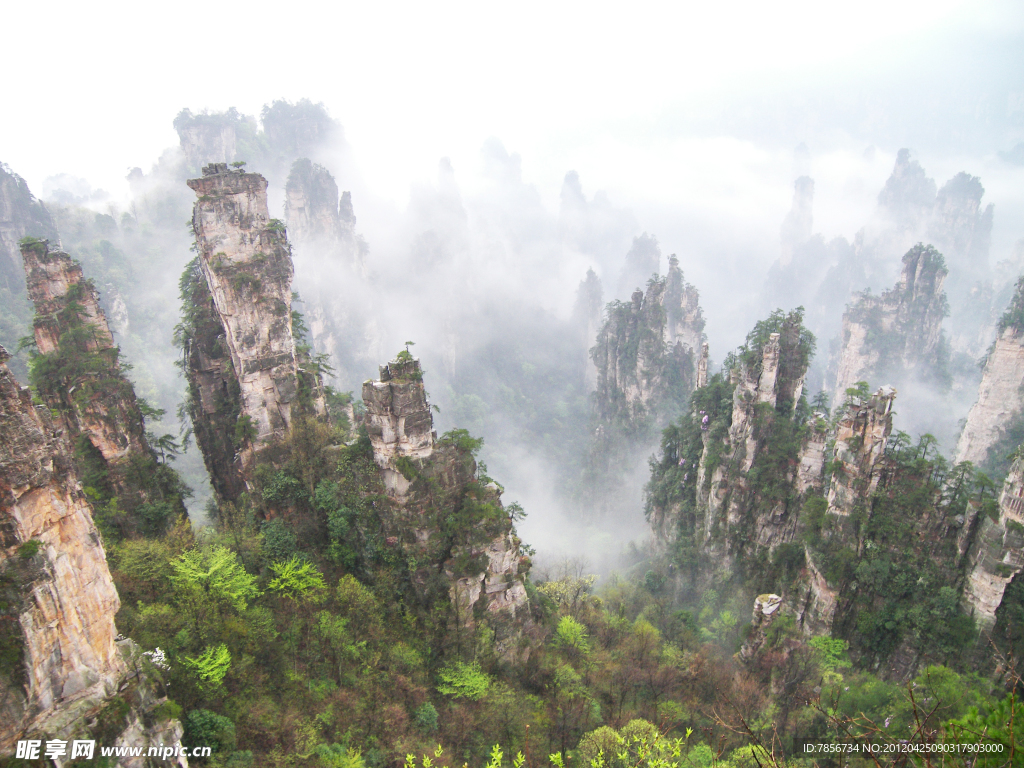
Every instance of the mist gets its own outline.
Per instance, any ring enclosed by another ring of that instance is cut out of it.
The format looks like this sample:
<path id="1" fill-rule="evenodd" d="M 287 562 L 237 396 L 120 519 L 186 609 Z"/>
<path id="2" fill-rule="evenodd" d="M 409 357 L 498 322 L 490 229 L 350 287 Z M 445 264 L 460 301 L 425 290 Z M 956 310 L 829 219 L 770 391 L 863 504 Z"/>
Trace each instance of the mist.
<path id="1" fill-rule="evenodd" d="M 989 243 L 948 262 L 950 380 L 941 386 L 908 374 L 899 384 L 897 428 L 915 435 L 932 432 L 948 455 L 977 392 L 978 366 L 1024 264 L 1024 22 L 1016 5 L 946 3 L 865 9 L 856 20 L 821 18 L 810 5 L 771 15 L 751 7 L 729 41 L 729 21 L 709 11 L 667 20 L 647 7 L 617 30 L 610 17 L 557 12 L 548 30 L 532 29 L 530 8 L 509 23 L 528 55 L 487 28 L 497 20 L 468 14 L 449 47 L 431 36 L 450 14 L 414 34 L 415 13 L 397 22 L 396 38 L 376 60 L 356 37 L 361 23 L 378 39 L 381 21 L 360 10 L 341 33 L 344 83 L 318 59 L 292 59 L 261 49 L 243 83 L 194 75 L 226 64 L 177 19 L 170 22 L 183 42 L 173 67 L 152 74 L 145 105 L 73 93 L 78 74 L 46 96 L 77 119 L 0 128 L 0 159 L 24 179 L 53 216 L 54 235 L 96 281 L 140 395 L 166 412 L 150 429 L 176 435 L 184 386 L 171 336 L 178 316 L 177 279 L 193 255 L 186 226 L 194 196 L 183 183 L 207 162 L 242 161 L 269 180 L 271 213 L 289 224 L 297 291 L 316 351 L 330 355 L 334 387 L 353 394 L 408 342 L 423 364 L 438 433 L 462 427 L 486 441 L 480 457 L 511 500 L 527 509 L 519 531 L 543 564 L 583 554 L 599 572 L 628 566 L 629 541 L 641 547 L 651 534 L 643 515 L 643 488 L 658 436 L 637 442 L 620 470 L 621 498 L 599 515 L 581 503 L 580 483 L 595 427 L 586 335 L 574 313 L 580 283 L 592 269 L 601 283 L 603 302 L 624 301 L 651 276 L 629 274 L 625 257 L 639 236 L 656 238 L 661 276 L 671 254 L 699 293 L 713 370 L 771 310 L 803 307 L 818 345 L 804 391 L 828 390 L 846 305 L 862 290 L 880 293 L 895 286 L 907 248 L 930 238 L 929 219 L 906 225 L 893 221 L 879 201 L 904 147 L 938 190 L 961 171 L 981 179 L 981 208 L 993 205 Z M 333 209 L 345 232 L 300 237 L 288 188 L 297 160 L 305 159 L 335 186 Z M 195 493 L 189 510 L 198 521 L 211 494 L 195 447 L 178 460 Z M 282 23 L 313 49 L 329 27 L 286 12 Z M 234 127 L 230 147 L 187 132 L 205 121 Z M 12 350 L 27 321 L 23 310 L 0 341 Z M 525 58 L 521 80 L 499 57 L 510 52 Z M 964 339 L 960 319 L 977 303 L 973 336 Z M 813 180 L 810 199 L 794 200 L 800 178 Z M 693 43 L 702 25 L 714 30 L 707 42 Z M 252 21 L 232 18 L 243 40 Z M 15 95 L 33 105 L 33 95 L 20 83 Z M 121 71 L 138 88 L 138 73 Z"/>

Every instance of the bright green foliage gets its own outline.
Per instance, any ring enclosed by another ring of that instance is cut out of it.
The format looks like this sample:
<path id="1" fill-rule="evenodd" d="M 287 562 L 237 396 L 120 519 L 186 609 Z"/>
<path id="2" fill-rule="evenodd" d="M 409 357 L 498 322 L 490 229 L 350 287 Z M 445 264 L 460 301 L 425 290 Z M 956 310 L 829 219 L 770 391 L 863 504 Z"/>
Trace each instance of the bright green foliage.
<path id="1" fill-rule="evenodd" d="M 330 745 L 324 744 L 318 745 L 313 754 L 317 757 L 319 768 L 365 768 L 366 764 L 360 751 L 352 747 L 335 743 Z"/>
<path id="2" fill-rule="evenodd" d="M 587 639 L 587 632 L 585 626 L 570 616 L 563 616 L 559 621 L 556 632 L 556 643 L 574 655 L 585 656 L 589 651 L 589 645 Z"/>
<path id="3" fill-rule="evenodd" d="M 847 654 L 849 643 L 844 640 L 827 636 L 817 636 L 809 639 L 808 644 L 818 652 L 818 662 L 824 670 L 833 672 L 843 668 L 848 668 L 852 665 Z"/>
<path id="4" fill-rule="evenodd" d="M 440 693 L 457 698 L 463 698 L 473 700 L 484 699 L 491 685 L 491 678 L 482 671 L 478 663 L 474 662 L 469 664 L 458 662 L 440 671 L 439 676 L 441 683 L 436 687 Z"/>
<path id="5" fill-rule="evenodd" d="M 684 738 L 668 739 L 649 721 L 642 719 L 630 720 L 619 732 L 607 726 L 603 726 L 585 735 L 580 741 L 576 755 L 577 759 L 590 768 L 676 768 L 693 765 L 691 758 L 692 750 L 687 750 L 687 743 L 693 731 L 687 728 Z M 551 755 L 551 762 L 557 767 L 565 764 L 561 754 Z"/>
<path id="6" fill-rule="evenodd" d="M 964 716 L 949 722 L 945 729 L 947 742 L 964 744 L 976 744 L 987 748 L 992 751 L 980 751 L 972 756 L 972 768 L 997 768 L 1007 765 L 1011 755 L 1016 755 L 1017 765 L 1024 752 L 1024 706 L 1018 693 L 1013 692 L 1004 698 L 985 715 L 980 713 L 978 707 L 972 707 Z"/>
<path id="7" fill-rule="evenodd" d="M 475 455 L 483 446 L 484 442 L 483 438 L 474 438 L 466 429 L 454 429 L 445 433 L 439 438 L 439 442 L 446 444 L 450 444 L 465 452 Z"/>
<path id="8" fill-rule="evenodd" d="M 256 586 L 257 579 L 246 572 L 234 552 L 222 546 L 216 546 L 206 550 L 195 548 L 188 550 L 171 562 L 172 571 L 170 579 L 177 589 L 187 595 L 199 592 L 231 605 L 237 610 L 244 610 L 249 601 L 259 596 L 261 592 Z"/>
<path id="9" fill-rule="evenodd" d="M 221 684 L 231 665 L 231 654 L 224 643 L 214 646 L 208 646 L 202 654 L 196 658 L 184 656 L 184 662 L 192 671 L 197 679 L 197 683 L 201 689 L 209 690 L 218 688 Z"/>
<path id="10" fill-rule="evenodd" d="M 281 595 L 295 602 L 310 603 L 317 603 L 322 602 L 326 595 L 327 587 L 322 575 L 315 565 L 295 555 L 289 561 L 273 563 L 270 568 L 277 576 L 268 584 L 268 589 Z"/>

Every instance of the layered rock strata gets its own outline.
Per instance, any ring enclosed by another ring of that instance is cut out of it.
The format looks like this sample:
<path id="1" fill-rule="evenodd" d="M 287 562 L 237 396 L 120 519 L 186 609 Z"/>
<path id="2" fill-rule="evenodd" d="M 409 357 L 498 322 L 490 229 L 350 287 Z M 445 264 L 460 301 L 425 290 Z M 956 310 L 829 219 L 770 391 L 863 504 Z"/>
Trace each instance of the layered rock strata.
<path id="1" fill-rule="evenodd" d="M 835 406 L 842 402 L 846 390 L 858 382 L 881 378 L 895 380 L 911 374 L 921 377 L 941 377 L 940 345 L 943 339 L 941 324 L 948 310 L 942 285 L 947 273 L 942 255 L 929 246 L 917 245 L 905 254 L 901 278 L 894 288 L 877 296 L 862 293 L 843 315 L 842 345 L 832 380 Z"/>
<path id="2" fill-rule="evenodd" d="M 750 520 L 748 513 L 754 501 L 748 475 L 765 446 L 766 433 L 763 423 L 767 412 L 784 419 L 792 419 L 802 392 L 807 365 L 794 367 L 788 360 L 794 353 L 799 340 L 799 325 L 788 324 L 783 332 L 771 333 L 760 350 L 759 359 L 754 365 L 743 361 L 731 374 L 734 383 L 732 416 L 724 456 L 708 477 L 708 465 L 710 433 L 706 433 L 705 444 L 698 467 L 697 496 L 699 506 L 706 510 L 702 526 L 703 543 L 709 550 L 717 550 L 724 538 L 737 541 L 736 528 L 752 521 L 751 544 L 773 548 L 793 538 L 797 517 L 784 500 L 771 501 Z M 785 482 L 792 483 L 795 479 L 791 470 Z M 776 411 L 781 404 L 785 413 Z"/>
<path id="3" fill-rule="evenodd" d="M 266 197 L 267 181 L 260 175 L 231 169 L 225 164 L 213 164 L 203 168 L 203 177 L 187 181 L 198 196 L 193 213 L 193 225 L 200 256 L 199 261 L 216 313 L 224 332 L 224 341 L 239 388 L 240 416 L 253 427 L 249 445 L 256 450 L 285 435 L 290 427 L 300 395 L 301 374 L 293 336 L 291 306 L 292 260 L 283 224 L 270 219 Z M 319 415 L 326 411 L 321 392 L 312 392 L 312 409 Z"/>
<path id="4" fill-rule="evenodd" d="M 22 178 L 0 163 L 0 289 L 5 289 L 10 297 L 24 296 L 23 272 L 19 251 L 19 241 L 25 237 L 45 238 L 56 236 L 51 215 L 44 205 L 35 198 Z"/>
<path id="5" fill-rule="evenodd" d="M 996 612 L 1002 602 L 1005 591 L 1012 579 L 1024 569 L 1024 459 L 1018 456 L 1004 482 L 999 499 L 999 518 L 997 522 L 987 516 L 983 517 L 969 555 L 969 573 L 964 596 L 965 609 L 970 610 L 982 631 L 990 631 L 996 621 Z"/>
<path id="6" fill-rule="evenodd" d="M 121 370 L 119 356 L 93 284 L 83 276 L 82 268 L 65 252 L 50 249 L 46 241 L 23 242 L 21 249 L 29 297 L 35 305 L 34 336 L 40 358 L 36 366 L 39 393 L 49 407 L 59 414 L 71 440 L 85 438 L 109 470 L 109 479 L 117 493 L 124 493 L 132 484 L 125 476 L 133 456 L 151 460 L 153 455 L 146 439 L 143 417 L 133 387 Z"/>
<path id="7" fill-rule="evenodd" d="M 704 323 L 697 290 L 686 282 L 673 255 L 668 276 L 650 282 L 646 294 L 639 290 L 633 293 L 629 303 L 615 302 L 609 305 L 606 320 L 590 353 L 596 369 L 596 399 L 598 414 L 603 423 L 631 434 L 641 433 L 655 423 L 663 423 L 685 409 L 690 395 L 696 386 L 698 359 L 702 348 Z"/>
<path id="8" fill-rule="evenodd" d="M 362 396 L 366 410 L 365 425 L 373 447 L 374 457 L 383 474 L 386 489 L 397 500 L 404 501 L 409 485 L 398 466 L 400 459 L 427 459 L 434 451 L 436 435 L 434 431 L 431 412 L 422 380 L 422 371 L 418 359 L 396 360 L 380 367 L 380 380 L 364 382 Z"/>
<path id="9" fill-rule="evenodd" d="M 1002 331 L 986 360 L 977 400 L 970 410 L 956 448 L 956 462 L 969 461 L 977 465 L 985 464 L 990 450 L 1002 436 L 1012 417 L 1016 415 L 1024 404 L 1020 392 L 1024 382 L 1024 333 L 1011 324 Z"/>
<path id="10" fill-rule="evenodd" d="M 4 607 L 0 619 L 0 639 L 6 663 L 0 671 L 0 754 L 12 754 L 16 740 L 30 736 L 66 739 L 87 734 L 88 721 L 128 684 L 129 670 L 123 655 L 132 651 L 130 640 L 119 648 L 113 619 L 121 604 L 107 566 L 105 553 L 77 475 L 65 433 L 51 420 L 49 408 L 33 406 L 30 391 L 19 386 L 6 366 L 7 352 L 0 347 L 0 466 L 0 590 Z M 140 723 L 162 701 L 151 688 L 137 682 L 136 687 L 145 687 L 149 701 L 136 715 L 136 728 L 118 738 L 118 744 L 148 743 L 155 738 L 174 745 L 182 735 L 179 723 L 170 720 L 149 728 Z"/>
<path id="11" fill-rule="evenodd" d="M 869 499 L 879 482 L 884 462 L 884 453 L 892 427 L 892 410 L 897 391 L 891 387 L 883 387 L 867 400 L 855 396 L 849 400 L 838 423 L 833 459 L 834 468 L 828 492 L 828 511 L 832 514 L 848 517 L 857 504 Z"/>
<path id="12" fill-rule="evenodd" d="M 388 496 L 394 505 L 391 512 L 383 515 L 386 531 L 422 564 L 416 580 L 424 586 L 439 567 L 445 575 L 459 624 L 472 629 L 484 617 L 492 627 L 499 655 L 507 659 L 518 658 L 523 630 L 531 625 L 524 579 L 529 562 L 520 551 L 511 516 L 501 505 L 499 485 L 477 477 L 477 466 L 469 451 L 455 438 L 438 441 L 432 429 L 432 418 L 423 385 L 419 361 L 403 355 L 381 367 L 381 380 L 364 382 L 365 422 L 375 461 L 382 473 Z M 450 515 L 468 515 L 458 529 L 445 531 L 440 521 Z"/>

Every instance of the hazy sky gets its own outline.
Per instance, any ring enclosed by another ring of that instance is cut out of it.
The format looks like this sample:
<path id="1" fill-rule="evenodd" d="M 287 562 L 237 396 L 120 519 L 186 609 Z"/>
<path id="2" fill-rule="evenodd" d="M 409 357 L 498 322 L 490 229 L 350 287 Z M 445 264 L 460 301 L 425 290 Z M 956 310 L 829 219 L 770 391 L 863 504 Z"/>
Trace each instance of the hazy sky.
<path id="1" fill-rule="evenodd" d="M 163 149 L 177 143 L 170 122 L 180 108 L 221 110 L 233 106 L 250 115 L 275 98 L 322 100 L 344 127 L 360 172 L 374 193 L 402 204 L 412 182 L 434 177 L 439 157 L 450 156 L 457 171 L 477 168 L 481 143 L 494 135 L 523 157 L 523 174 L 554 202 L 565 170 L 577 169 L 587 189 L 603 188 L 668 204 L 688 199 L 679 178 L 709 148 L 680 138 L 707 112 L 715 134 L 723 110 L 767 94 L 829 91 L 831 81 L 855 88 L 879 88 L 901 80 L 911 89 L 922 65 L 932 69 L 957 56 L 1020 46 L 1023 3 L 964 2 L 960 0 L 823 2 L 641 3 L 236 3 L 186 1 L 171 3 L 105 2 L 9 3 L 4 9 L 5 119 L 0 122 L 0 158 L 40 190 L 43 178 L 64 171 L 120 196 L 129 167 L 149 167 Z M 757 155 L 757 142 L 718 148 L 746 167 L 771 160 Z M 992 77 L 1021 77 L 1004 69 Z"/>

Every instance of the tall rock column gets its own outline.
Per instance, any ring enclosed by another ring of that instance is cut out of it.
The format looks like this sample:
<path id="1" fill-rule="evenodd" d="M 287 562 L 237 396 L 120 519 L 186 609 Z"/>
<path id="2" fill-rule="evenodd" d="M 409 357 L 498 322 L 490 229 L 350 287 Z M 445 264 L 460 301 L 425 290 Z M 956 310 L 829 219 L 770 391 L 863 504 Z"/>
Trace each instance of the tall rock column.
<path id="1" fill-rule="evenodd" d="M 418 360 L 404 352 L 380 369 L 381 380 L 364 382 L 362 395 L 366 408 L 365 425 L 391 503 L 381 514 L 389 543 L 400 543 L 421 566 L 413 581 L 425 587 L 439 570 L 444 574 L 458 625 L 471 629 L 484 617 L 495 634 L 497 654 L 510 662 L 523 657 L 520 651 L 523 630 L 531 626 L 524 577 L 530 561 L 521 553 L 511 514 L 501 505 L 499 485 L 478 475 L 471 448 L 460 442 L 469 436 L 436 439 Z M 462 524 L 451 526 L 450 519 L 461 516 Z"/>
<path id="2" fill-rule="evenodd" d="M 267 203 L 267 181 L 261 175 L 230 169 L 226 164 L 218 163 L 203 167 L 203 177 L 187 181 L 198 196 L 193 213 L 193 224 L 200 255 L 200 266 L 225 335 L 225 342 L 239 387 L 241 418 L 248 419 L 253 431 L 250 444 L 257 449 L 286 434 L 293 420 L 293 409 L 300 395 L 300 374 L 292 331 L 291 304 L 292 262 L 283 224 L 270 220 Z M 322 397 L 313 397 L 313 407 L 320 414 L 324 409 Z"/>
<path id="3" fill-rule="evenodd" d="M 904 255 L 902 273 L 896 287 L 877 296 L 864 293 L 843 314 L 842 346 L 839 358 L 833 361 L 834 369 L 832 384 L 835 406 L 842 402 L 846 389 L 858 382 L 881 378 L 898 382 L 910 372 L 919 377 L 941 377 L 939 350 L 942 342 L 942 321 L 947 313 L 947 304 L 942 288 L 947 272 L 942 255 L 932 247 L 919 244 Z"/>
<path id="4" fill-rule="evenodd" d="M 436 435 L 433 431 L 432 417 L 422 379 L 422 372 L 419 360 L 410 358 L 402 360 L 397 359 L 380 368 L 380 380 L 364 382 L 362 396 L 366 411 L 365 423 L 373 449 L 375 461 L 382 471 L 386 488 L 396 501 L 404 502 L 410 484 L 398 466 L 401 459 L 427 459 L 433 452 Z"/>
<path id="5" fill-rule="evenodd" d="M 971 409 L 957 446 L 956 462 L 970 461 L 977 465 L 986 463 L 990 449 L 1000 440 L 1012 417 L 1019 413 L 1024 403 L 1020 391 L 1024 383 L 1024 277 L 1018 283 L 1016 292 L 1008 309 L 999 322 L 1000 333 L 986 360 L 977 400 Z"/>
<path id="6" fill-rule="evenodd" d="M 85 436 L 110 466 L 133 454 L 148 455 L 142 416 L 131 385 L 121 372 L 116 348 L 92 282 L 85 279 L 81 268 L 66 252 L 50 250 L 47 241 L 27 241 L 21 248 L 29 297 L 35 305 L 34 335 L 39 354 L 51 357 L 46 369 L 52 368 L 54 376 L 40 386 L 40 394 L 51 407 L 61 411 L 73 432 Z"/>
<path id="7" fill-rule="evenodd" d="M 159 707 L 166 701 L 144 674 L 130 668 L 128 661 L 140 651 L 131 640 L 118 640 L 114 618 L 121 604 L 107 565 L 104 549 L 76 470 L 66 432 L 52 421 L 48 406 L 34 407 L 30 391 L 19 386 L 5 364 L 10 355 L 0 346 L 0 514 L 0 645 L 5 663 L 0 667 L 0 759 L 13 753 L 19 738 L 58 739 L 90 738 L 90 723 L 117 696 L 119 706 L 128 703 L 121 733 L 104 746 L 141 747 L 144 756 L 150 745 L 178 745 L 182 734 L 180 722 L 159 717 Z M 145 758 L 128 758 L 119 763 L 126 768 L 141 768 L 150 762 Z M 172 764 L 187 768 L 186 758 L 176 758 Z"/>
<path id="8" fill-rule="evenodd" d="M 632 437 L 639 436 L 656 423 L 666 422 L 687 407 L 689 397 L 696 385 L 698 360 L 702 347 L 704 322 L 696 289 L 685 281 L 674 254 L 670 260 L 670 270 L 667 277 L 650 281 L 646 294 L 639 290 L 634 292 L 629 303 L 615 302 L 608 305 L 606 321 L 599 331 L 591 354 L 596 370 L 596 402 L 600 420 Z"/>
<path id="9" fill-rule="evenodd" d="M 0 346 L 0 471 L 0 587 L 4 606 L 0 637 L 15 664 L 0 671 L 0 754 L 12 749 L 15 740 L 30 729 L 58 730 L 114 694 L 125 668 L 115 644 L 114 616 L 121 605 L 107 567 L 105 553 L 74 469 L 69 447 L 51 420 L 48 407 L 33 407 L 29 390 L 19 387 L 5 364 L 10 355 Z"/>
<path id="10" fill-rule="evenodd" d="M 995 521 L 984 515 L 969 556 L 969 574 L 963 601 L 982 630 L 990 630 L 995 623 L 997 610 L 1002 602 L 1005 591 L 1011 580 L 1024 569 L 1024 458 L 1017 456 L 1004 482 L 999 501 L 999 520 Z"/>
<path id="11" fill-rule="evenodd" d="M 853 510 L 855 505 L 870 498 L 879 481 L 879 469 L 892 427 L 892 410 L 897 391 L 891 387 L 883 387 L 868 399 L 854 398 L 847 404 L 837 430 L 834 453 L 838 468 L 833 474 L 828 493 L 828 512 L 847 517 Z"/>
<path id="12" fill-rule="evenodd" d="M 787 316 L 778 314 L 751 334 L 730 376 L 734 385 L 731 423 L 724 446 L 712 446 L 712 432 L 703 432 L 704 446 L 698 464 L 696 501 L 703 512 L 699 524 L 701 546 L 722 567 L 730 567 L 732 556 L 751 546 L 773 548 L 794 538 L 798 516 L 792 503 L 796 496 L 798 455 L 787 457 L 784 465 L 773 465 L 772 441 L 795 426 L 796 409 L 801 396 L 813 340 L 802 326 L 802 316 L 795 312 Z M 756 484 L 750 482 L 751 471 L 756 465 L 758 475 L 769 473 L 778 477 L 777 489 L 787 491 L 762 498 Z M 709 456 L 715 456 L 714 467 L 709 464 Z"/>

